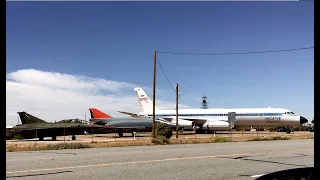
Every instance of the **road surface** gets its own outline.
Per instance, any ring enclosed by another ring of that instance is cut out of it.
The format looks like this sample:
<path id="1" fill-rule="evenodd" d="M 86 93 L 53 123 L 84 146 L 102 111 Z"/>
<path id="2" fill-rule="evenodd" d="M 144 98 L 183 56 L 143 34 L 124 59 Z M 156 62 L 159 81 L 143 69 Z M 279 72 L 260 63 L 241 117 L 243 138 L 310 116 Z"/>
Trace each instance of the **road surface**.
<path id="1" fill-rule="evenodd" d="M 103 180 L 108 179 L 126 180 L 131 179 L 143 179 L 148 180 L 179 179 L 183 180 L 194 179 L 199 179 L 203 180 L 210 179 L 253 179 L 262 174 L 285 169 L 299 167 L 314 166 L 314 139 L 307 139 L 303 140 L 291 140 L 248 142 L 217 143 L 205 144 L 171 145 L 157 146 L 133 147 L 101 148 L 87 149 L 67 150 L 28 152 L 6 152 L 6 177 L 12 179 L 37 180 L 50 179 L 54 180 L 71 179 L 99 179 Z"/>

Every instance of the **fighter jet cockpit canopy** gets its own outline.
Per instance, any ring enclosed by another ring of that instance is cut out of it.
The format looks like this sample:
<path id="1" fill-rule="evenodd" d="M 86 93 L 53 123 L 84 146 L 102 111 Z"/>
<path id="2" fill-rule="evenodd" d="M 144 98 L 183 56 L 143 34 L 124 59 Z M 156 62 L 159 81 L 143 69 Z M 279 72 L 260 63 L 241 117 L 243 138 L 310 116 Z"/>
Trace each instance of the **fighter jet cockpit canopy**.
<path id="1" fill-rule="evenodd" d="M 88 124 L 88 121 L 77 119 L 67 119 L 59 121 L 59 123 L 77 123 Z"/>
<path id="2" fill-rule="evenodd" d="M 285 114 L 290 114 L 288 115 L 293 114 L 295 114 L 293 112 L 289 111 L 290 112 L 285 112 Z"/>

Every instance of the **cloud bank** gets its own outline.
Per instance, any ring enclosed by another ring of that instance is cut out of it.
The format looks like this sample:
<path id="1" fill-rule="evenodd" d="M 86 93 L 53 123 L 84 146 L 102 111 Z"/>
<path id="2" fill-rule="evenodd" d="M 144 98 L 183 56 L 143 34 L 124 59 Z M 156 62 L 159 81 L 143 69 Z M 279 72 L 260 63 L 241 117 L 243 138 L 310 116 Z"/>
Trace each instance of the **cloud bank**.
<path id="1" fill-rule="evenodd" d="M 88 77 L 86 76 L 66 74 L 55 72 L 49 72 L 32 69 L 23 69 L 11 73 L 7 73 L 6 82 L 6 125 L 16 125 L 18 122 L 18 111 L 25 111 L 47 121 L 52 122 L 59 120 L 71 118 L 76 118 L 85 119 L 85 113 L 88 120 L 90 114 L 87 108 L 94 107 L 100 109 L 108 114 L 112 116 L 127 116 L 116 111 L 140 112 L 142 110 L 139 104 L 135 93 L 133 90 L 134 87 L 150 88 L 126 82 L 119 82 L 105 79 Z M 175 102 L 169 102 L 158 100 L 156 106 L 161 109 L 175 109 Z M 186 108 L 188 106 L 182 105 L 178 105 L 182 108 Z"/>

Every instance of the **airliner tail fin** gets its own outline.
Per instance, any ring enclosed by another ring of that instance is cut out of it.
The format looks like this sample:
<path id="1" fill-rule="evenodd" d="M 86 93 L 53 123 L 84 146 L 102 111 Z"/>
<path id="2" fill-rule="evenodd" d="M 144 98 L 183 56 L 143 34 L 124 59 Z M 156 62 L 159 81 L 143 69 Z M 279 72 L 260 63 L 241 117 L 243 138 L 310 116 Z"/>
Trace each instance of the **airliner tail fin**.
<path id="1" fill-rule="evenodd" d="M 140 105 L 141 105 L 144 112 L 151 113 L 153 112 L 153 103 L 147 95 L 142 88 L 138 87 L 139 88 L 134 88 L 135 92 L 136 91 Z M 160 111 L 159 110 L 156 106 L 155 109 L 156 111 Z"/>

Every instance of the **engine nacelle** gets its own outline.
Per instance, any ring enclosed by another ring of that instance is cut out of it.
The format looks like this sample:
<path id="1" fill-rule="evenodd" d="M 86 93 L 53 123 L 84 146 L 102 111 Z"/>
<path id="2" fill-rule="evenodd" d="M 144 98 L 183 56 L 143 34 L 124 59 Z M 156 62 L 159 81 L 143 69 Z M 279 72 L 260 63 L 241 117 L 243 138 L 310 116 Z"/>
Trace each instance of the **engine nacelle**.
<path id="1" fill-rule="evenodd" d="M 231 129 L 229 127 L 229 123 L 227 122 L 218 121 L 216 122 L 210 122 L 203 124 L 202 129 L 211 130 L 227 130 Z"/>
<path id="2" fill-rule="evenodd" d="M 186 120 L 178 119 L 178 124 L 184 127 L 182 128 L 185 129 L 193 129 L 194 128 L 194 124 L 193 121 Z M 177 121 L 174 119 L 170 122 L 174 123 Z"/>

